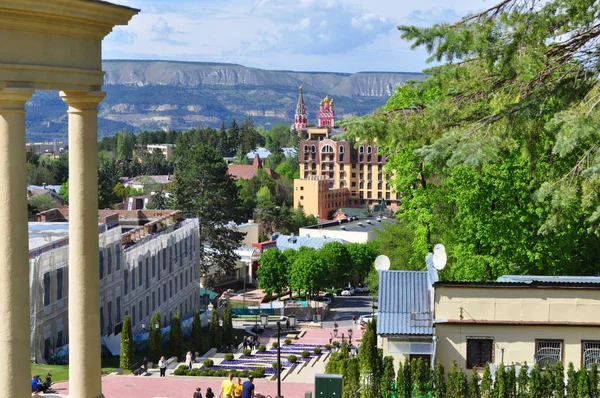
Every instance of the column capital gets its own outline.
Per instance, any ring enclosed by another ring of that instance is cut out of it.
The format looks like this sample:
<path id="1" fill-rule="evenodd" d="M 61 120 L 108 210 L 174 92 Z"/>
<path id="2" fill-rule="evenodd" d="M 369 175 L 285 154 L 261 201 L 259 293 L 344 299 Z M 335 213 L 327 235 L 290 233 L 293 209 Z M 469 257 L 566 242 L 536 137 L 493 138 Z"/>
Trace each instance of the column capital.
<path id="1" fill-rule="evenodd" d="M 63 101 L 69 105 L 69 112 L 74 111 L 93 110 L 97 110 L 97 106 L 105 97 L 106 93 L 101 91 L 61 91 L 60 96 Z"/>
<path id="2" fill-rule="evenodd" d="M 25 108 L 25 102 L 29 100 L 33 94 L 34 90 L 26 88 L 0 88 L 0 111 L 20 111 L 24 112 Z"/>

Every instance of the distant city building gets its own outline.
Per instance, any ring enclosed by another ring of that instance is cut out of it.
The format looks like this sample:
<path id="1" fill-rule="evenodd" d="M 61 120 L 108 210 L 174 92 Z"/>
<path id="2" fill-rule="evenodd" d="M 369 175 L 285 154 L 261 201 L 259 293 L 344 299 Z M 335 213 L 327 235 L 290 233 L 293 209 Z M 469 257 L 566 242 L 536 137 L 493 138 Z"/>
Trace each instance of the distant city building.
<path id="1" fill-rule="evenodd" d="M 162 153 L 166 160 L 172 160 L 174 153 L 175 145 L 173 144 L 149 144 L 146 148 L 149 153 L 152 153 L 156 151 L 160 151 Z"/>
<path id="2" fill-rule="evenodd" d="M 55 154 L 57 155 L 67 151 L 68 147 L 68 142 L 64 141 L 55 141 L 37 142 L 30 142 L 26 143 L 26 147 L 28 151 L 34 150 L 33 151 L 38 154 Z"/>
<path id="3" fill-rule="evenodd" d="M 334 127 L 335 117 L 333 101 L 327 97 L 321 102 L 318 117 L 318 127 L 305 129 L 309 139 L 300 140 L 299 155 L 300 178 L 294 181 L 294 206 L 303 208 L 306 214 L 312 214 L 324 219 L 331 219 L 336 211 L 340 208 L 362 207 L 367 208 L 383 202 L 390 210 L 394 210 L 399 206 L 400 195 L 394 192 L 389 183 L 391 177 L 384 170 L 387 160 L 385 155 L 379 154 L 379 148 L 372 143 L 362 143 L 357 147 L 345 140 L 333 140 L 334 136 L 341 134 L 345 131 Z"/>
<path id="4" fill-rule="evenodd" d="M 148 189 L 161 188 L 173 182 L 173 177 L 170 173 L 169 175 L 159 175 L 128 177 L 121 177 L 119 180 L 124 186 L 135 189 L 144 191 Z"/>
<path id="5" fill-rule="evenodd" d="M 293 126 L 293 128 L 299 132 L 307 128 L 308 118 L 307 109 L 304 101 L 303 92 L 303 88 L 301 85 L 299 88 L 299 96 L 296 108 L 295 115 L 295 120 Z"/>
<path id="6" fill-rule="evenodd" d="M 134 334 L 142 331 L 142 323 L 149 325 L 151 316 L 158 310 L 161 314 L 164 327 L 171 323 L 174 313 L 179 310 L 183 319 L 191 316 L 199 305 L 199 279 L 198 254 L 199 240 L 197 219 L 183 219 L 181 211 L 124 211 L 100 210 L 99 215 L 99 270 L 89 272 L 99 272 L 100 284 L 100 328 L 102 336 L 113 334 L 127 314 L 131 315 Z M 68 255 L 69 249 L 68 208 L 50 210 L 39 214 L 37 222 L 29 222 L 31 318 L 31 343 L 32 359 L 38 362 L 48 361 L 57 349 L 68 343 Z"/>
<path id="7" fill-rule="evenodd" d="M 338 242 L 344 244 L 351 243 L 343 239 L 330 237 L 325 235 L 312 237 L 313 236 L 297 236 L 293 234 L 289 235 L 286 235 L 278 233 L 274 233 L 271 237 L 271 239 L 267 241 L 255 246 L 261 250 L 261 252 L 267 249 L 275 247 L 282 251 L 289 249 L 297 250 L 302 247 L 307 247 L 315 249 L 320 249 L 324 245 L 331 242 Z"/>
<path id="8" fill-rule="evenodd" d="M 274 171 L 272 169 L 263 167 L 263 163 L 259 155 L 257 153 L 251 165 L 245 165 L 233 164 L 229 165 L 228 170 L 228 174 L 232 176 L 236 180 L 240 178 L 247 180 L 251 179 L 255 176 L 259 169 L 263 169 L 267 174 L 276 179 L 280 176 Z"/>
<path id="9" fill-rule="evenodd" d="M 300 228 L 299 233 L 300 237 L 304 237 L 311 238 L 315 237 L 324 238 L 334 238 L 353 243 L 365 243 L 376 239 L 379 232 L 384 225 L 395 222 L 395 219 L 384 216 L 378 217 L 363 218 L 351 217 L 331 222 L 323 223 L 316 225 Z"/>

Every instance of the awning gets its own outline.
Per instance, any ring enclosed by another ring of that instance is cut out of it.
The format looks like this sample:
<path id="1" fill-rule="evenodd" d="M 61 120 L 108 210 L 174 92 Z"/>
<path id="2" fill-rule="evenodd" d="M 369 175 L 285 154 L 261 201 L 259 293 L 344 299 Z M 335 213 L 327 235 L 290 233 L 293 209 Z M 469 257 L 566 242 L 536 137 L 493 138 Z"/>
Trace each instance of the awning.
<path id="1" fill-rule="evenodd" d="M 202 288 L 200 288 L 200 297 L 202 297 L 206 294 L 210 295 L 209 296 L 209 300 L 213 300 L 218 294 L 215 292 L 208 289 Z"/>

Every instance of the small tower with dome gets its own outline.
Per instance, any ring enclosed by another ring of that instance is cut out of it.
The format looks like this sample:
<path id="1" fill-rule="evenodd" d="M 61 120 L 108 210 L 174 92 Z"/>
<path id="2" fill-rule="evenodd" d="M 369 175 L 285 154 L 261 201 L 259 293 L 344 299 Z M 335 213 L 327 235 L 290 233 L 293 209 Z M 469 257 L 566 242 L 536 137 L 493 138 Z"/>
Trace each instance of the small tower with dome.
<path id="1" fill-rule="evenodd" d="M 320 102 L 320 109 L 318 113 L 318 127 L 327 127 L 331 128 L 335 126 L 335 119 L 334 104 L 333 99 L 329 99 L 327 95 L 324 100 Z"/>
<path id="2" fill-rule="evenodd" d="M 295 113 L 294 129 L 298 131 L 303 130 L 307 128 L 307 109 L 304 101 L 303 94 L 303 88 L 301 85 L 299 88 L 299 96 Z"/>

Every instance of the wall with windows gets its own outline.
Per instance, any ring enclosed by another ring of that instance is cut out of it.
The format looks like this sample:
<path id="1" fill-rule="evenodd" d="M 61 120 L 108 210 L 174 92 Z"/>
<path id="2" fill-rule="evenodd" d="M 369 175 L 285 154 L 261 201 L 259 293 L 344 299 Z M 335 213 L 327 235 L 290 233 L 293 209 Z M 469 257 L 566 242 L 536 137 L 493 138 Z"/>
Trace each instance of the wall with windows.
<path id="1" fill-rule="evenodd" d="M 482 367 L 488 362 L 498 364 L 502 362 L 519 364 L 539 362 L 541 366 L 561 360 L 566 363 L 573 362 L 576 367 L 591 365 L 591 361 L 600 361 L 600 288 L 593 286 L 548 285 L 544 286 L 521 284 L 461 284 L 441 283 L 435 285 L 435 325 L 438 338 L 437 359 L 449 367 L 454 359 L 465 368 Z"/>
<path id="2" fill-rule="evenodd" d="M 158 234 L 151 235 L 132 246 L 124 249 L 123 294 L 123 313 L 132 315 L 132 328 L 134 333 L 142 331 L 142 323 L 149 325 L 152 315 L 158 310 L 161 315 L 162 326 L 169 326 L 174 315 L 178 309 L 183 319 L 193 315 L 199 303 L 198 247 L 199 241 L 197 219 L 188 219 Z"/>

